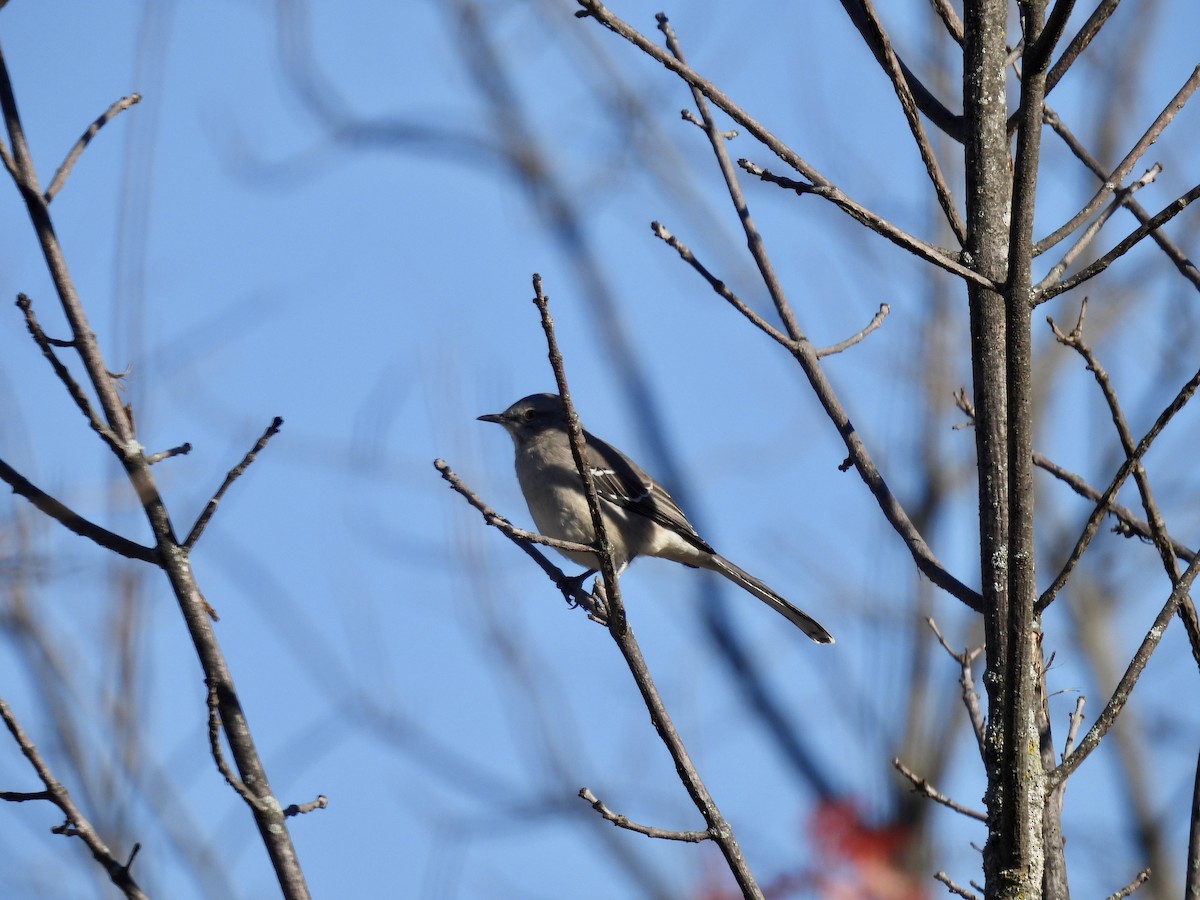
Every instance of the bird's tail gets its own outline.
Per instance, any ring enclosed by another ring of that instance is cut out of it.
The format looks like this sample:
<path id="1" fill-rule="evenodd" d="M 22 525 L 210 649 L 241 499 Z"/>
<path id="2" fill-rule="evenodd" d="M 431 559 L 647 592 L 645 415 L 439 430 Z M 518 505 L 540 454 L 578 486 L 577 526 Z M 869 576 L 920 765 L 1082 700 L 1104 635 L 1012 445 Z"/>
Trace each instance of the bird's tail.
<path id="1" fill-rule="evenodd" d="M 804 632 L 814 642 L 825 644 L 834 644 L 834 638 L 829 632 L 811 617 L 790 603 L 766 585 L 728 560 L 714 553 L 711 560 L 714 569 L 752 594 L 781 614 Z"/>

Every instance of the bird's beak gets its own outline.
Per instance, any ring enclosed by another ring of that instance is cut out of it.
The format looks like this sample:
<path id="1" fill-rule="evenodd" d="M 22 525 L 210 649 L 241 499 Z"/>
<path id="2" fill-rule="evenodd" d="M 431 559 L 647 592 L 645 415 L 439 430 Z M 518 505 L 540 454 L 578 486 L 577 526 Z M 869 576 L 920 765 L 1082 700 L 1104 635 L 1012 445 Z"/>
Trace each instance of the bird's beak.
<path id="1" fill-rule="evenodd" d="M 489 422 L 504 425 L 504 419 L 502 414 L 487 414 L 477 417 L 478 422 L 479 421 Z"/>

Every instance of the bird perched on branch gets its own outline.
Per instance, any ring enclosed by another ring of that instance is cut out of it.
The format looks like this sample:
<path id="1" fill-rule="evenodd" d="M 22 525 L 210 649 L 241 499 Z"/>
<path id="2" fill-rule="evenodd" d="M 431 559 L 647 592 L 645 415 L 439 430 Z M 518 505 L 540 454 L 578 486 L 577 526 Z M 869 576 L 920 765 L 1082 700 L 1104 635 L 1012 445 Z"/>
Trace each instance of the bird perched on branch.
<path id="1" fill-rule="evenodd" d="M 754 577 L 720 555 L 697 533 L 667 491 L 620 451 L 585 430 L 586 457 L 601 505 L 606 533 L 613 548 L 613 561 L 618 574 L 637 556 L 652 556 L 718 572 L 786 617 L 816 643 L 833 643 L 834 639 L 820 624 Z M 544 393 L 527 396 L 500 413 L 478 416 L 479 420 L 503 425 L 515 444 L 517 478 L 536 526 L 546 537 L 588 544 L 596 541 L 583 483 L 572 454 L 563 403 L 557 394 Z M 592 570 L 600 567 L 596 553 L 559 551 L 573 561 Z"/>

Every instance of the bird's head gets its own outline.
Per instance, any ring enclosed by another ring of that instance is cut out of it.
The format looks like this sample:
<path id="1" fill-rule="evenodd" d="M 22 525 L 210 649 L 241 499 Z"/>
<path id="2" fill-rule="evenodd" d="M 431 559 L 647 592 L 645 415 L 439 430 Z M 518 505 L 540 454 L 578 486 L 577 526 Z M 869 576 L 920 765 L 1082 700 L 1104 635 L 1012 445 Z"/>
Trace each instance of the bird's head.
<path id="1" fill-rule="evenodd" d="M 518 445 L 534 439 L 551 429 L 560 429 L 565 427 L 565 418 L 564 409 L 561 399 L 557 394 L 541 393 L 527 396 L 515 402 L 501 413 L 481 415 L 478 420 L 502 425 L 509 433 Z"/>

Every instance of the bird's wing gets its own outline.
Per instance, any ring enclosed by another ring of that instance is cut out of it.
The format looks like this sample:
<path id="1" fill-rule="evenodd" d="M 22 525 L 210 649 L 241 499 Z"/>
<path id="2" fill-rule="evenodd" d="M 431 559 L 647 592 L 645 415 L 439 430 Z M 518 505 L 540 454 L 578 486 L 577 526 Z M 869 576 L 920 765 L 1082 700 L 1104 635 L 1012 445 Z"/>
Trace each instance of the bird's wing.
<path id="1" fill-rule="evenodd" d="M 697 532 L 667 492 L 630 459 L 609 444 L 585 431 L 591 473 L 598 493 L 604 500 L 649 519 L 681 536 L 699 549 L 712 553 L 716 552 Z"/>

